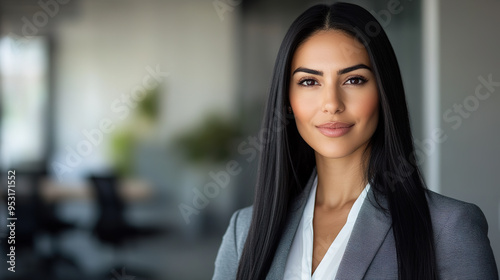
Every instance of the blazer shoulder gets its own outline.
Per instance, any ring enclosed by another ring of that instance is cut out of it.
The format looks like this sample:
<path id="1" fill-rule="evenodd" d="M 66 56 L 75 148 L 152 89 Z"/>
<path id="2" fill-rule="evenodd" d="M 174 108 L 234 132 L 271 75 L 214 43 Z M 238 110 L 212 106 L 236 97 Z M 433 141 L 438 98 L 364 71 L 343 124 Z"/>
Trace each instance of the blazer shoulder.
<path id="1" fill-rule="evenodd" d="M 214 274 L 212 279 L 216 280 L 221 279 L 221 280 L 236 279 L 236 276 L 239 260 L 241 258 L 242 250 L 248 234 L 248 230 L 250 225 L 253 207 L 249 206 L 235 211 L 232 215 L 218 251 L 215 263 Z"/>
<path id="2" fill-rule="evenodd" d="M 253 207 L 252 205 L 238 210 L 232 215 L 235 216 L 234 227 L 235 231 L 237 248 L 240 254 L 247 237 L 250 225 L 252 218 Z"/>
<path id="3" fill-rule="evenodd" d="M 247 237 L 252 217 L 253 206 L 249 206 L 236 210 L 232 215 L 229 224 L 223 239 L 230 239 L 234 247 L 237 258 L 239 260 Z"/>
<path id="4" fill-rule="evenodd" d="M 450 211 L 463 209 L 470 208 L 474 208 L 480 211 L 479 207 L 472 203 L 467 202 L 443 195 L 427 189 L 426 194 L 430 212 L 435 211 L 433 212 L 440 211 Z"/>
<path id="5" fill-rule="evenodd" d="M 427 192 L 427 199 L 432 222 L 433 223 L 435 239 L 438 241 L 442 238 L 444 233 L 449 230 L 454 230 L 458 229 L 449 227 L 472 227 L 487 235 L 488 229 L 488 225 L 485 217 L 482 211 L 477 205 L 442 195 L 429 190 Z"/>
<path id="6" fill-rule="evenodd" d="M 485 216 L 479 207 L 475 204 L 462 201 L 429 191 L 428 190 L 427 197 L 433 228 L 438 272 L 441 279 L 498 279 L 498 274 L 494 257 L 488 236 L 488 225 Z"/>
<path id="7" fill-rule="evenodd" d="M 450 197 L 437 193 L 431 190 L 426 190 L 426 195 L 428 200 L 430 200 L 429 202 L 429 206 L 438 207 L 465 207 L 473 205 L 476 206 L 472 203 L 471 203 L 463 201 Z"/>
<path id="8" fill-rule="evenodd" d="M 428 190 L 427 193 L 427 199 L 432 221 L 436 224 L 436 229 L 442 227 L 458 218 L 462 219 L 462 222 L 468 222 L 473 223 L 478 226 L 483 230 L 487 232 L 488 230 L 488 226 L 484 214 L 478 206 L 474 204 L 456 199 Z M 435 235 L 439 235 L 439 232 L 434 232 Z"/>

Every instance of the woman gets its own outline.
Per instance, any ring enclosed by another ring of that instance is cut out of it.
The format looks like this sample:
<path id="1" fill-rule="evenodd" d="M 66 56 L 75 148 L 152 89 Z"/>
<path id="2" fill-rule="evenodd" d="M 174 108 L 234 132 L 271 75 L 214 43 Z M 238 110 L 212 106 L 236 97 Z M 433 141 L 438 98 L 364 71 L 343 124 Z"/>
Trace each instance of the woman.
<path id="1" fill-rule="evenodd" d="M 293 22 L 281 45 L 276 63 L 263 126 L 267 136 L 261 156 L 254 205 L 234 212 L 223 239 L 215 264 L 214 279 L 467 279 L 498 279 L 498 273 L 487 235 L 487 225 L 484 215 L 477 206 L 442 196 L 426 189 L 414 156 L 414 151 L 402 81 L 395 55 L 383 29 L 371 14 L 356 5 L 337 3 L 330 6 L 318 5 L 307 10 Z M 284 114 L 291 116 L 286 123 L 275 122 Z"/>

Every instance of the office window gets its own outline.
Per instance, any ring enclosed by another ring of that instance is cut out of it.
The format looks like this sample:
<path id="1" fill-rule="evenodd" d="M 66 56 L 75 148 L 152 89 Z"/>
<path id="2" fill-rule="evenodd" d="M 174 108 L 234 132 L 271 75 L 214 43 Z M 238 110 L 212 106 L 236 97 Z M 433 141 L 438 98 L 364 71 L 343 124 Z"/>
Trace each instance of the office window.
<path id="1" fill-rule="evenodd" d="M 48 41 L 45 37 L 16 38 L 5 36 L 0 39 L 0 82 L 1 96 L 0 103 L 1 107 L 0 132 L 0 163 L 4 169 L 12 167 L 22 166 L 42 162 L 45 155 L 46 128 L 49 78 L 48 71 Z"/>

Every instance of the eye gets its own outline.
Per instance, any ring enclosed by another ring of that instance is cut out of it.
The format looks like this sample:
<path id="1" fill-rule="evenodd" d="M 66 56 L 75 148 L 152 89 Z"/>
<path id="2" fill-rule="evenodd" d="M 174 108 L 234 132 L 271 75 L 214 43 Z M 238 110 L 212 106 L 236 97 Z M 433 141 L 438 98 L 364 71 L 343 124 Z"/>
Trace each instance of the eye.
<path id="1" fill-rule="evenodd" d="M 298 84 L 302 86 L 310 87 L 309 86 L 319 85 L 319 83 L 315 80 L 314 79 L 310 79 L 308 78 L 309 79 L 304 79 L 300 80 Z"/>
<path id="2" fill-rule="evenodd" d="M 366 78 L 359 76 L 355 76 L 357 77 L 352 77 L 348 79 L 345 83 L 345 84 L 352 85 L 361 85 L 368 81 L 367 80 Z"/>

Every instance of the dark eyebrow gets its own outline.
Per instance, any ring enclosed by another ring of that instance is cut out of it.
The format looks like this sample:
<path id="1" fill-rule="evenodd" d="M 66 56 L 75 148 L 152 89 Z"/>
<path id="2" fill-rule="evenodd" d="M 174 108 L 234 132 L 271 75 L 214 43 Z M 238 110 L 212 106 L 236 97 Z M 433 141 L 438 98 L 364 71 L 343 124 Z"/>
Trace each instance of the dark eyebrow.
<path id="1" fill-rule="evenodd" d="M 337 71 L 337 74 L 340 75 L 359 69 L 367 69 L 371 71 L 373 70 L 368 66 L 364 64 L 356 64 L 358 65 L 351 66 Z M 303 72 L 315 75 L 323 76 L 323 72 L 318 70 L 311 69 L 302 67 L 298 67 L 292 74 L 293 75 L 298 72 Z"/>
<path id="2" fill-rule="evenodd" d="M 292 74 L 293 75 L 298 72 L 303 72 L 315 75 L 318 75 L 323 76 L 323 72 L 321 71 L 311 69 L 302 67 L 298 67 Z"/>
<path id="3" fill-rule="evenodd" d="M 338 75 L 340 75 L 359 69 L 367 69 L 371 71 L 373 70 L 368 66 L 364 64 L 358 64 L 356 65 L 342 69 L 337 72 Z"/>

